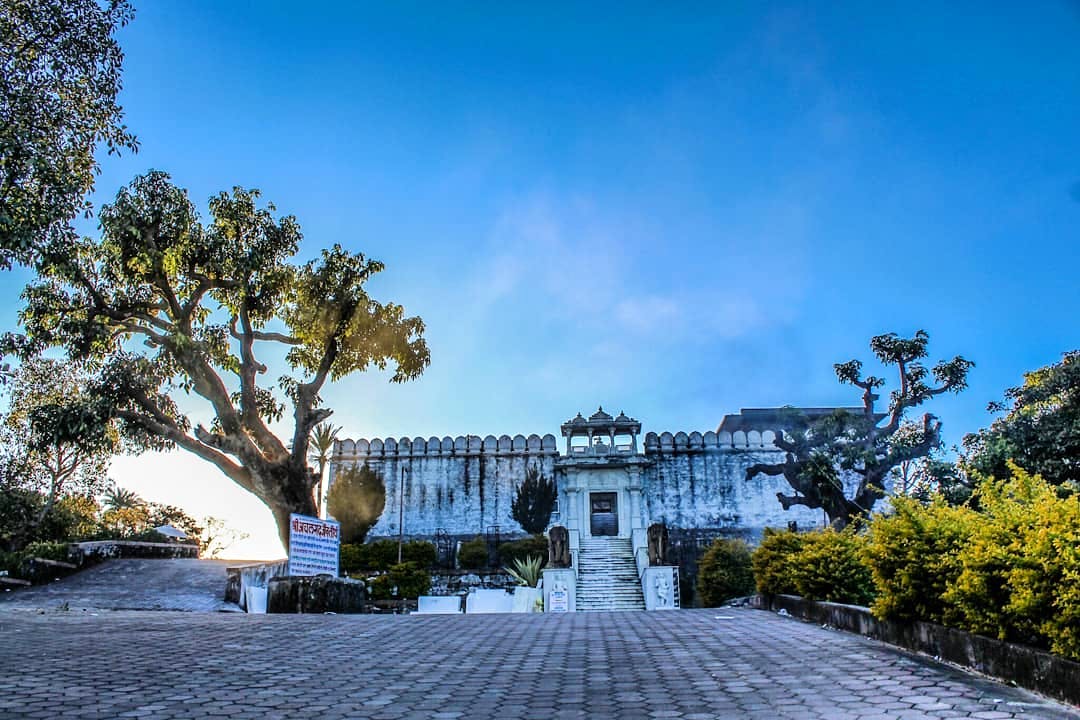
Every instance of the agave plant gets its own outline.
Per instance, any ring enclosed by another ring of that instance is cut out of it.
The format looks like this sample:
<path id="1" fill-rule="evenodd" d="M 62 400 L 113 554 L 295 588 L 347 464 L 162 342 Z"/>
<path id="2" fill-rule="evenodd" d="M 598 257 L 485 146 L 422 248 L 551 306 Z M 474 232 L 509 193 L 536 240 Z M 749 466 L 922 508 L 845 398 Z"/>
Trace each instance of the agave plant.
<path id="1" fill-rule="evenodd" d="M 505 568 L 506 572 L 514 578 L 520 584 L 529 587 L 537 587 L 541 576 L 541 566 L 544 560 L 539 556 L 529 556 L 523 560 L 521 559 L 515 559 L 512 567 Z"/>

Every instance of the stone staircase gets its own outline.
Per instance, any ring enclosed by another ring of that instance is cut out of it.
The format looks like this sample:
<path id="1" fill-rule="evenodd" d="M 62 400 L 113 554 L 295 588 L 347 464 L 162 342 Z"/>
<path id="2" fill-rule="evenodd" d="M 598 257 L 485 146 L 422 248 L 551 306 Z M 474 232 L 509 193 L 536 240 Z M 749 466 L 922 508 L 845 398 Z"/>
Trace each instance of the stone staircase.
<path id="1" fill-rule="evenodd" d="M 645 607 L 630 538 L 599 537 L 581 540 L 578 558 L 577 597 L 577 611 L 589 611 L 644 610 Z"/>

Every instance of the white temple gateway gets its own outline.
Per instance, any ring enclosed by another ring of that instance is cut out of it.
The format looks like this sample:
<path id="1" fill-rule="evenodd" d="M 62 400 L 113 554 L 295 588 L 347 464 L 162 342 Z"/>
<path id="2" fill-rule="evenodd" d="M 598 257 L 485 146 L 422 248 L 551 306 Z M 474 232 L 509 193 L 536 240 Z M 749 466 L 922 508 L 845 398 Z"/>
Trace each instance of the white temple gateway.
<path id="1" fill-rule="evenodd" d="M 719 534 L 757 539 L 765 527 L 810 526 L 822 523 L 821 512 L 797 506 L 785 511 L 776 494 L 792 492 L 782 476 L 745 478 L 747 466 L 781 461 L 784 455 L 773 443 L 787 416 L 783 409 L 744 409 L 738 414 L 725 416 L 715 431 L 646 433 L 642 448 L 640 422 L 622 413 L 614 417 L 601 408 L 587 418 L 579 414 L 561 425 L 562 443 L 552 435 L 478 436 L 341 440 L 335 443 L 329 483 L 342 468 L 366 464 L 383 478 L 386 490 L 386 508 L 368 538 L 405 536 L 432 539 L 437 536 L 464 539 L 495 532 L 504 537 L 524 532 L 509 513 L 514 494 L 530 466 L 556 481 L 559 501 L 550 523 L 567 527 L 574 568 L 588 568 L 591 560 L 602 561 L 609 577 L 620 560 L 637 567 L 643 585 L 647 584 L 647 528 L 656 522 L 665 525 L 675 546 L 691 544 L 694 552 Z M 800 408 L 809 417 L 832 412 L 834 408 Z M 677 594 L 678 574 L 669 580 L 672 594 Z M 608 599 L 620 588 L 604 587 Z M 584 592 L 579 594 L 582 605 L 588 601 Z M 643 599 L 638 589 L 637 604 Z"/>

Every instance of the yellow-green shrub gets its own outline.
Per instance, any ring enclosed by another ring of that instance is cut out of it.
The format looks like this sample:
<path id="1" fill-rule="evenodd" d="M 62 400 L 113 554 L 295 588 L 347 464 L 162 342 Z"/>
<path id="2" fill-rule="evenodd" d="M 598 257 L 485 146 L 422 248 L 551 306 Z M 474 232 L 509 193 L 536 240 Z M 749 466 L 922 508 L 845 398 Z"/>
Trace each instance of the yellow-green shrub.
<path id="1" fill-rule="evenodd" d="M 925 506 L 910 497 L 894 497 L 892 514 L 876 516 L 869 525 L 864 557 L 871 570 L 877 593 L 872 609 L 876 616 L 883 619 L 924 620 L 947 624 L 955 614 L 944 600 L 946 590 L 960 574 L 959 552 L 970 537 L 979 516 L 968 507 L 951 507 L 940 498 Z"/>
<path id="2" fill-rule="evenodd" d="M 736 539 L 716 539 L 703 555 L 698 566 L 697 591 L 704 607 L 715 607 L 730 599 L 751 594 L 755 586 L 750 549 L 744 541 Z"/>
<path id="3" fill-rule="evenodd" d="M 792 568 L 793 557 L 802 549 L 804 535 L 789 531 L 766 528 L 761 542 L 752 554 L 751 561 L 757 588 L 760 593 L 772 595 L 777 594 L 796 594 L 798 591 L 795 584 Z"/>
<path id="4" fill-rule="evenodd" d="M 968 543 L 959 551 L 960 572 L 943 597 L 955 606 L 957 624 L 966 630 L 1013 641 L 1048 645 L 1053 652 L 1080 660 L 1080 505 L 1075 497 L 1060 498 L 1048 483 L 1010 463 L 1011 479 L 982 481 L 975 492 L 981 516 Z"/>
<path id="5" fill-rule="evenodd" d="M 868 605 L 874 596 L 874 589 L 870 570 L 862 558 L 864 539 L 851 528 L 843 531 L 827 528 L 802 535 L 802 547 L 791 559 L 790 571 L 798 594 L 807 599 L 861 605 Z"/>

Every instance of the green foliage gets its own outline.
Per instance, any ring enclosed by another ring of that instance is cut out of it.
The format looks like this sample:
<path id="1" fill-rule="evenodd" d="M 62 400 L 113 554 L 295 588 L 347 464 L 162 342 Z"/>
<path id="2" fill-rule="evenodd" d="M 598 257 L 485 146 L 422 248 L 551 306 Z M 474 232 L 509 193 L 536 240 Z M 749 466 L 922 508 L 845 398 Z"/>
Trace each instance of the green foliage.
<path id="1" fill-rule="evenodd" d="M 481 537 L 477 536 L 473 540 L 462 542 L 458 548 L 457 557 L 459 567 L 463 569 L 470 569 L 477 570 L 489 567 L 489 562 L 488 543 Z"/>
<path id="2" fill-rule="evenodd" d="M 388 572 L 374 578 L 370 585 L 372 599 L 385 600 L 397 598 L 414 599 L 428 592 L 430 588 L 430 573 L 413 562 L 404 562 L 390 567 Z M 394 594 L 395 587 L 397 592 Z"/>
<path id="3" fill-rule="evenodd" d="M 8 526 L 11 546 L 17 546 L 38 538 L 67 539 L 67 518 L 53 517 L 66 496 L 93 495 L 104 488 L 112 455 L 118 448 L 117 428 L 102 420 L 104 412 L 88 390 L 89 376 L 87 369 L 79 365 L 35 357 L 28 359 L 12 373 L 5 389 L 9 406 L 0 426 L 0 491 L 20 489 L 41 498 L 30 514 L 8 518 L 16 523 Z"/>
<path id="4" fill-rule="evenodd" d="M 752 594 L 755 588 L 754 577 L 749 546 L 743 541 L 738 539 L 718 539 L 713 542 L 700 559 L 698 566 L 697 591 L 704 606 L 714 607 L 734 598 Z"/>
<path id="5" fill-rule="evenodd" d="M 843 531 L 828 528 L 804 534 L 801 548 L 792 560 L 792 575 L 798 594 L 808 599 L 859 605 L 868 605 L 874 597 L 874 588 L 870 568 L 863 562 L 862 555 L 865 539 L 849 528 Z"/>
<path id="6" fill-rule="evenodd" d="M 359 561 L 361 569 L 380 571 L 389 569 L 392 565 L 397 564 L 398 545 L 396 541 L 387 539 L 381 539 L 369 544 L 360 545 Z M 402 559 L 406 560 L 405 546 L 402 546 Z"/>
<path id="7" fill-rule="evenodd" d="M 40 582 L 43 575 L 31 571 L 31 559 L 38 558 L 66 562 L 70 561 L 68 550 L 69 544 L 65 542 L 36 541 L 19 551 L 7 552 L 0 552 L 0 570 L 6 570 L 10 576 Z"/>
<path id="8" fill-rule="evenodd" d="M 44 541 L 68 542 L 94 538 L 99 533 L 98 516 L 99 507 L 92 497 L 75 495 L 60 498 L 48 512 L 43 512 L 48 498 L 44 493 L 32 490 L 0 488 L 0 549 L 17 550 L 29 543 Z"/>
<path id="9" fill-rule="evenodd" d="M 549 522 L 557 497 L 556 487 L 553 479 L 542 477 L 538 467 L 534 466 L 527 469 L 525 478 L 516 490 L 511 506 L 511 515 L 527 533 L 533 535 L 543 533 Z"/>
<path id="10" fill-rule="evenodd" d="M 387 570 L 397 563 L 398 546 L 396 540 L 382 539 L 369 544 L 342 544 L 340 558 L 341 570 L 346 573 Z M 437 549 L 433 543 L 419 540 L 404 542 L 402 549 L 402 560 L 426 569 L 435 566 L 437 559 Z"/>
<path id="11" fill-rule="evenodd" d="M 24 550 L 24 555 L 29 558 L 39 558 L 63 562 L 69 561 L 69 544 L 65 542 L 35 542 L 27 546 Z"/>
<path id="12" fill-rule="evenodd" d="M 529 557 L 536 556 L 541 557 L 541 566 L 546 566 L 548 555 L 548 538 L 542 534 L 536 534 L 522 539 L 501 543 L 497 549 L 498 560 L 502 565 L 507 566 L 518 560 L 524 560 Z"/>
<path id="13" fill-rule="evenodd" d="M 112 153 L 124 148 L 135 150 L 138 144 L 122 123 L 123 113 L 117 102 L 123 56 L 114 34 L 134 16 L 127 0 L 6 0 L 0 4 L 0 57 L 3 63 L 3 81 L 0 85 L 0 162 L 5 180 L 0 185 L 0 268 L 41 258 L 44 248 L 59 236 L 71 233 L 70 222 L 90 209 L 85 199 L 93 187 L 98 164 L 94 154 L 101 143 Z"/>
<path id="14" fill-rule="evenodd" d="M 771 595 L 780 594 L 798 594 L 794 576 L 794 559 L 802 548 L 804 535 L 791 531 L 766 528 L 761 542 L 752 554 L 751 561 L 757 588 L 760 593 Z"/>
<path id="15" fill-rule="evenodd" d="M 897 497 L 892 500 L 893 513 L 876 517 L 870 523 L 864 557 L 870 568 L 878 594 L 871 608 L 877 617 L 907 620 L 926 620 L 948 625 L 955 613 L 945 599 L 946 589 L 955 582 L 960 572 L 959 553 L 969 539 L 980 518 L 971 508 L 950 506 L 940 495 L 927 506 L 912 498 Z"/>
<path id="16" fill-rule="evenodd" d="M 528 587 L 537 587 L 542 576 L 541 568 L 544 560 L 539 556 L 531 556 L 524 559 L 515 559 L 510 567 L 504 567 L 505 571 L 521 585 Z"/>
<path id="17" fill-rule="evenodd" d="M 1007 462 L 1013 461 L 1029 472 L 1037 474 L 1050 484 L 1080 491 L 1080 350 L 1064 353 L 1062 361 L 1025 374 L 1023 385 L 1005 390 L 1005 403 L 991 403 L 990 411 L 1006 413 L 1003 417 L 996 419 L 989 428 L 964 438 L 966 466 L 979 475 L 1003 478 L 1012 474 Z"/>
<path id="18" fill-rule="evenodd" d="M 382 477 L 365 463 L 362 467 L 353 466 L 339 471 L 327 495 L 327 513 L 341 524 L 342 541 L 346 543 L 363 543 L 371 527 L 377 522 L 385 507 L 386 497 L 385 485 Z"/>
<path id="19" fill-rule="evenodd" d="M 342 574 L 350 575 L 367 569 L 364 564 L 365 562 L 363 544 L 342 543 L 339 552 L 339 568 Z"/>
<path id="20" fill-rule="evenodd" d="M 365 283 L 384 268 L 381 263 L 333 246 L 305 264 L 295 262 L 302 234 L 294 217 L 275 217 L 275 207 L 259 203 L 259 191 L 237 188 L 210 199 L 210 222 L 202 222 L 184 190 L 175 186 L 165 173 L 152 172 L 136 179 L 100 212 L 100 240 L 69 237 L 50 251 L 48 266 L 24 292 L 25 305 L 20 314 L 24 336 L 5 336 L 2 349 L 28 354 L 53 346 L 96 368 L 88 394 L 105 421 L 116 422 L 123 441 L 132 451 L 182 448 L 211 463 L 237 484 L 256 495 L 270 508 L 286 545 L 289 513 L 315 514 L 315 477 L 307 463 L 311 429 L 330 416 L 330 409 L 318 407 L 324 384 L 357 371 L 392 368 L 392 382 L 417 378 L 430 362 L 421 319 L 407 316 L 401 306 L 377 302 L 366 293 Z M 282 352 L 292 372 L 270 385 L 263 381 L 266 342 Z M 207 427 L 192 420 L 191 396 L 203 400 L 211 420 Z M 286 443 L 271 430 L 271 424 L 284 419 L 291 403 L 291 439 Z M 183 410 L 176 400 L 185 397 Z"/>
<path id="21" fill-rule="evenodd" d="M 24 546 L 27 542 L 35 540 L 43 529 L 34 522 L 46 502 L 42 492 L 15 487 L 0 487 L 0 550 L 15 551 Z"/>

